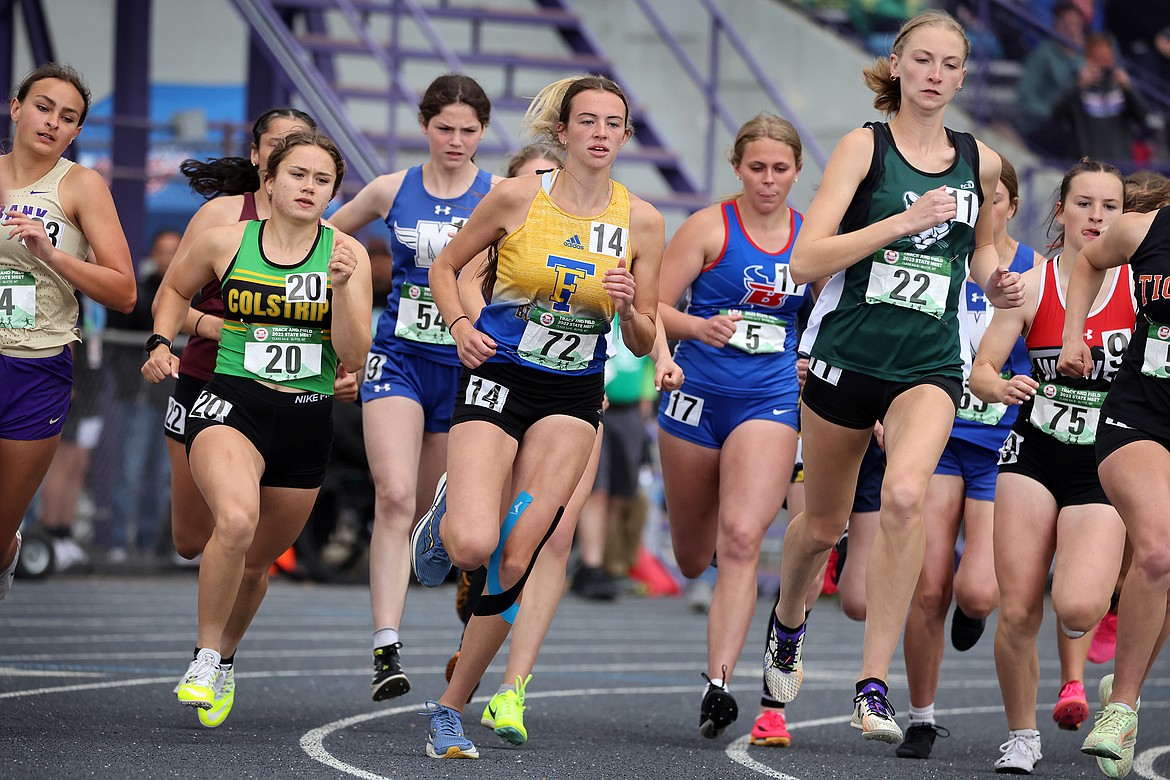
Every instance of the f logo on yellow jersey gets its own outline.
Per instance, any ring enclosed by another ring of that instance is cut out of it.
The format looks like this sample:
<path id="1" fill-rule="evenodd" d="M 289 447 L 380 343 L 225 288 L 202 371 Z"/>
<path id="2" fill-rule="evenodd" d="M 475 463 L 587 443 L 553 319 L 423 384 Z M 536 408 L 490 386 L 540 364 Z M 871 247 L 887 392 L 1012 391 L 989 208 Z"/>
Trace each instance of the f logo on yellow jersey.
<path id="1" fill-rule="evenodd" d="M 570 313 L 570 300 L 577 289 L 577 281 L 596 274 L 596 264 L 582 261 L 555 256 L 549 256 L 546 262 L 547 267 L 552 268 L 556 274 L 550 299 L 554 311 L 562 313 Z"/>

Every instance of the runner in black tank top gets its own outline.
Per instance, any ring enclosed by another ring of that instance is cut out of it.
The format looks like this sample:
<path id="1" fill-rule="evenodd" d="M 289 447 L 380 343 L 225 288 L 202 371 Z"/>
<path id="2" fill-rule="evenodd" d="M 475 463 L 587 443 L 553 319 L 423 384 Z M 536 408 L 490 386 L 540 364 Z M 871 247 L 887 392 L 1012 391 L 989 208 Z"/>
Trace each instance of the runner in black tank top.
<path id="1" fill-rule="evenodd" d="M 1100 767 L 1111 777 L 1123 776 L 1132 765 L 1138 725 L 1137 707 L 1143 681 L 1165 642 L 1170 625 L 1167 613 L 1167 591 L 1170 586 L 1170 562 L 1165 554 L 1165 540 L 1170 537 L 1170 517 L 1164 510 L 1170 503 L 1170 422 L 1170 351 L 1170 206 L 1150 214 L 1124 214 L 1101 240 L 1089 248 L 1075 268 L 1069 285 L 1064 343 L 1057 368 L 1076 377 L 1094 372 L 1093 357 L 1081 337 L 1088 308 L 1109 268 L 1131 264 L 1139 315 L 1135 332 L 1101 414 L 1096 446 L 1101 481 L 1123 518 L 1133 549 L 1133 559 L 1122 589 L 1119 607 L 1115 674 L 1102 680 L 1099 693 L 1104 708 L 1081 750 L 1096 756 Z"/>

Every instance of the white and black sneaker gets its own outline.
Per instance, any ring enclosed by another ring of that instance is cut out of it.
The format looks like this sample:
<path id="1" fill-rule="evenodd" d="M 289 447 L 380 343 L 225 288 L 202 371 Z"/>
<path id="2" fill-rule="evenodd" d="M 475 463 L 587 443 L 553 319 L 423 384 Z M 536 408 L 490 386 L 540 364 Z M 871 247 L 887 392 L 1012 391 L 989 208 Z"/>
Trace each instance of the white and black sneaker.
<path id="1" fill-rule="evenodd" d="M 788 703 L 794 700 L 800 689 L 803 677 L 802 650 L 806 627 L 803 622 L 795 634 L 790 634 L 780 629 L 777 619 L 773 613 L 769 626 L 768 640 L 764 657 L 764 679 L 768 692 L 777 702 Z"/>

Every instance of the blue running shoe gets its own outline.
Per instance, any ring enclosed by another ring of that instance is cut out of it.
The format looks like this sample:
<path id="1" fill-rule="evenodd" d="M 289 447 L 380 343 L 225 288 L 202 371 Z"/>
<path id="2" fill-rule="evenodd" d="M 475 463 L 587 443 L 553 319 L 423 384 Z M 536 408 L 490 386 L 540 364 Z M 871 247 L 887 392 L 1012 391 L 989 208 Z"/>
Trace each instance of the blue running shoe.
<path id="1" fill-rule="evenodd" d="M 445 759 L 457 759 L 462 758 L 479 759 L 478 749 L 465 737 L 460 712 L 442 705 L 434 701 L 426 701 L 427 713 L 430 717 L 430 728 L 426 748 L 427 755 L 432 758 Z"/>
<path id="2" fill-rule="evenodd" d="M 413 530 L 411 538 L 411 566 L 416 579 L 426 587 L 436 587 L 444 582 L 451 568 L 451 562 L 445 550 L 440 533 L 440 525 L 446 510 L 446 474 L 442 474 L 438 482 L 434 500 L 428 511 L 418 522 Z"/>

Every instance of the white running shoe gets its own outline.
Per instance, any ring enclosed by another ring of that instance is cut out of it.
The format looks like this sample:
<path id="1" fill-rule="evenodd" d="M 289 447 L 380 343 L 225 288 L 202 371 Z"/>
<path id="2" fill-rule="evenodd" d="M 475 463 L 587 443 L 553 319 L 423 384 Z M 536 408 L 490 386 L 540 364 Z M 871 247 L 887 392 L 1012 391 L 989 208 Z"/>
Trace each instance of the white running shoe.
<path id="1" fill-rule="evenodd" d="M 208 649 L 201 649 L 189 666 L 177 690 L 177 699 L 181 704 L 210 710 L 215 702 L 215 691 L 220 671 L 218 654 Z"/>
<path id="2" fill-rule="evenodd" d="M 87 566 L 90 562 L 90 557 L 77 541 L 70 537 L 54 538 L 52 543 L 54 551 L 54 571 L 62 572 L 75 568 Z"/>
<path id="3" fill-rule="evenodd" d="M 10 565 L 4 570 L 0 572 L 0 601 L 4 600 L 11 589 L 19 557 L 22 538 L 18 530 L 15 535 L 16 545 L 16 552 Z"/>
<path id="4" fill-rule="evenodd" d="M 1042 759 L 1040 737 L 1038 733 L 1034 736 L 1026 735 L 1010 735 L 1009 740 L 1000 746 L 1002 754 L 994 763 L 995 771 L 1000 773 L 1021 774 L 1031 774 L 1036 764 Z"/>

